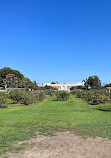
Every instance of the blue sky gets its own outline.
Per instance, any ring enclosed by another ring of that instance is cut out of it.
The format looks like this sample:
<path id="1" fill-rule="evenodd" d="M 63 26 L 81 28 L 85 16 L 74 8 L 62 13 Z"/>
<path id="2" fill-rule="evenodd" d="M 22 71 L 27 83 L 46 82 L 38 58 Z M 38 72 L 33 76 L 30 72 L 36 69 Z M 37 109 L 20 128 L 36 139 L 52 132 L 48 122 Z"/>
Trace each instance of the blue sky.
<path id="1" fill-rule="evenodd" d="M 33 81 L 33 80 L 37 80 L 37 82 L 41 83 L 53 81 L 66 82 L 81 82 L 85 78 L 94 75 L 98 75 L 103 83 L 111 83 L 111 0 L 44 0 L 0 0 L 0 68 L 7 67 L 18 70 Z"/>

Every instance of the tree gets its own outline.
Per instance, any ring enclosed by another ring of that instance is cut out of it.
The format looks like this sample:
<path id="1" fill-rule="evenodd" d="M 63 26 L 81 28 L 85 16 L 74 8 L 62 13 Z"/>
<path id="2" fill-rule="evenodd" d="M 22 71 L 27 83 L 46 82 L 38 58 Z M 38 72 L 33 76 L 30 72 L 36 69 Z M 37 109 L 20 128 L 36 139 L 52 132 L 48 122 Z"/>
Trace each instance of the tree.
<path id="1" fill-rule="evenodd" d="M 22 79 L 19 78 L 18 81 L 18 88 L 25 88 L 25 82 L 24 78 Z"/>
<path id="2" fill-rule="evenodd" d="M 87 79 L 86 77 L 86 80 L 82 80 L 86 83 L 85 84 L 86 89 L 90 89 L 88 88 L 90 85 L 91 88 L 96 89 L 100 89 L 101 87 L 101 82 L 98 76 L 91 76 Z"/>
<path id="3" fill-rule="evenodd" d="M 3 79 L 4 78 L 0 77 L 0 86 L 3 87 L 4 87 Z"/>
<path id="4" fill-rule="evenodd" d="M 18 81 L 18 87 L 23 88 L 24 86 L 23 82 L 24 83 L 23 81 L 24 79 L 23 73 L 22 75 L 19 71 L 15 70 L 12 70 L 12 69 L 8 67 L 3 67 L 5 68 L 0 69 L 0 86 L 4 87 L 4 80 L 6 77 L 6 75 L 11 74 L 15 75 L 17 77 Z M 22 83 L 22 84 L 21 85 L 21 83 Z"/>
<path id="5" fill-rule="evenodd" d="M 90 86 L 88 82 L 88 79 L 87 78 L 82 81 L 83 83 L 84 81 L 84 85 L 87 90 L 88 90 Z"/>
<path id="6" fill-rule="evenodd" d="M 57 80 L 56 82 L 52 81 L 51 84 L 59 84 L 59 82 Z"/>
<path id="7" fill-rule="evenodd" d="M 108 84 L 107 82 L 103 87 L 103 88 L 110 87 L 111 87 L 111 83 Z"/>
<path id="8" fill-rule="evenodd" d="M 12 69 L 8 67 L 3 67 L 5 68 L 0 69 L 0 86 L 2 87 L 6 87 L 8 86 L 9 88 L 14 87 L 23 88 L 27 88 L 36 89 L 37 87 L 37 85 L 35 81 L 33 83 L 29 78 L 25 78 L 23 74 L 22 75 L 19 71 L 15 70 L 12 70 Z"/>
<path id="9" fill-rule="evenodd" d="M 25 88 L 28 88 L 33 89 L 33 84 L 29 78 L 24 78 L 25 86 Z"/>
<path id="10" fill-rule="evenodd" d="M 55 84 L 56 83 L 52 81 L 51 84 Z"/>
<path id="11" fill-rule="evenodd" d="M 38 89 L 38 85 L 37 85 L 36 81 L 34 81 L 32 82 L 33 86 L 33 89 L 36 90 Z"/>
<path id="12" fill-rule="evenodd" d="M 22 75 L 19 71 L 15 70 L 12 70 L 12 69 L 8 67 L 3 67 L 5 68 L 0 69 L 0 76 L 1 78 L 5 78 L 6 76 L 6 75 L 10 74 L 14 74 L 17 78 L 24 78 L 23 73 Z"/>
<path id="13" fill-rule="evenodd" d="M 4 80 L 3 81 L 5 88 L 8 88 L 6 87 L 11 88 L 17 88 L 18 86 L 18 81 L 17 77 L 13 74 L 8 74 L 8 76 L 7 74 Z"/>
<path id="14" fill-rule="evenodd" d="M 90 76 L 88 79 L 88 83 L 91 87 L 92 88 L 97 89 L 101 88 L 101 82 L 98 76 Z"/>

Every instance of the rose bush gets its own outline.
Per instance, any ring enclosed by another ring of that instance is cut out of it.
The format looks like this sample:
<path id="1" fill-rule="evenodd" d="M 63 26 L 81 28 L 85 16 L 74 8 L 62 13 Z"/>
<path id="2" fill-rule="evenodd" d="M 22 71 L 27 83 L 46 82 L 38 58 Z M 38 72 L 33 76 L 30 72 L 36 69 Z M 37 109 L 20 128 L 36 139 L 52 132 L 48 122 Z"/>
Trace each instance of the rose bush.
<path id="1" fill-rule="evenodd" d="M 73 94 L 77 95 L 75 96 L 89 102 L 92 104 L 98 104 L 108 102 L 111 100 L 111 94 L 106 92 L 105 90 L 92 90 L 88 91 L 84 90 L 81 91 L 79 90 L 74 92 L 77 92 Z"/>
<path id="2" fill-rule="evenodd" d="M 69 93 L 65 91 L 56 91 L 56 93 L 55 94 L 58 101 L 66 101 L 69 97 Z"/>

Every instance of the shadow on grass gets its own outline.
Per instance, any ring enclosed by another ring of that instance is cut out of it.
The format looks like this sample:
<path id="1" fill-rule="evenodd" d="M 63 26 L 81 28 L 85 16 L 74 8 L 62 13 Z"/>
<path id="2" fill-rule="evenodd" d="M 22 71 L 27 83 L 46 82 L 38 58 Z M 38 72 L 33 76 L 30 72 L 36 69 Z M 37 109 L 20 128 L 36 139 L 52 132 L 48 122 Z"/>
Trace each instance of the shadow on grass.
<path id="1" fill-rule="evenodd" d="M 105 112 L 111 112 L 111 109 L 95 109 L 97 110 Z"/>

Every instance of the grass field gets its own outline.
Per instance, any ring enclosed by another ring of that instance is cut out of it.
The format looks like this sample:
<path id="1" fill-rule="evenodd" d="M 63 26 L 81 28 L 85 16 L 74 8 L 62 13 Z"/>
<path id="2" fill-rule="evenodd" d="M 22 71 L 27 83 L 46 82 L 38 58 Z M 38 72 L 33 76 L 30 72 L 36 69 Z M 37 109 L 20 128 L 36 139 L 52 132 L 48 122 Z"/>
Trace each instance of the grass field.
<path id="1" fill-rule="evenodd" d="M 58 101 L 54 100 L 54 97 L 50 98 L 38 103 L 33 106 L 22 106 L 10 105 L 11 108 L 5 109 L 0 109 L 0 154 L 13 149 L 13 148 L 12 144 L 17 142 L 15 141 L 22 141 L 30 138 L 35 136 L 36 134 L 36 130 L 40 130 L 41 134 L 46 134 L 44 133 L 52 130 L 52 132 L 58 130 L 58 128 L 65 129 L 71 129 L 79 132 L 85 135 L 89 136 L 93 136 L 106 137 L 110 139 L 111 139 L 111 105 L 105 106 L 92 106 L 85 102 L 80 99 L 73 97 L 75 96 L 70 96 L 69 100 L 67 101 Z M 50 131 L 49 134 L 51 134 Z"/>

